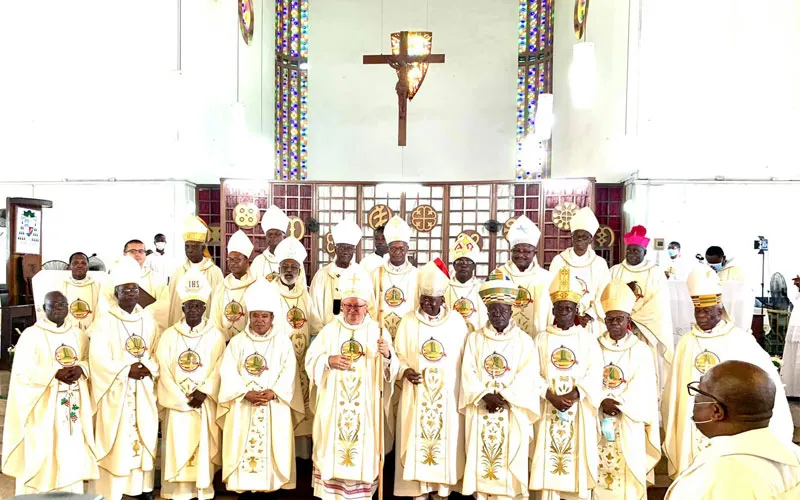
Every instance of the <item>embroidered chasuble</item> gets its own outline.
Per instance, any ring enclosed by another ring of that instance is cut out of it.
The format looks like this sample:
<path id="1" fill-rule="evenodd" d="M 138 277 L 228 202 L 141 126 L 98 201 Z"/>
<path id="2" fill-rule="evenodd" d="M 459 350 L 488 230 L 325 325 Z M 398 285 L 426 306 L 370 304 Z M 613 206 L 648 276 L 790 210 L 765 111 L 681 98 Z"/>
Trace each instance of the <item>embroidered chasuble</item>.
<path id="1" fill-rule="evenodd" d="M 225 348 L 224 336 L 206 320 L 192 330 L 182 319 L 163 333 L 157 345 L 157 358 L 159 365 L 159 377 L 157 383 L 157 397 L 162 425 L 162 441 L 164 445 L 161 472 L 161 494 L 163 498 L 181 500 L 213 498 L 213 477 L 221 462 L 221 442 L 220 429 L 216 423 L 217 401 L 220 380 L 219 373 L 219 364 Z M 200 408 L 191 408 L 188 404 L 187 394 L 192 394 L 196 389 L 208 395 Z"/>
<path id="2" fill-rule="evenodd" d="M 332 321 L 340 313 L 341 292 L 338 280 L 340 276 L 347 268 L 340 268 L 333 261 L 319 270 L 314 276 L 310 289 L 309 329 L 311 335 L 315 335 L 326 325 Z M 368 302 L 368 310 L 374 310 L 374 300 L 371 296 Z M 359 265 L 351 263 L 350 267 Z"/>
<path id="3" fill-rule="evenodd" d="M 266 248 L 262 253 L 258 255 L 254 258 L 250 268 L 257 278 L 265 278 L 271 282 L 278 278 L 280 271 L 280 261 Z M 297 283 L 307 287 L 307 282 L 304 266 L 301 265 Z"/>
<path id="4" fill-rule="evenodd" d="M 250 285 L 256 281 L 257 277 L 252 272 L 250 268 L 247 273 L 239 280 L 232 274 L 227 275 L 220 286 L 215 291 L 211 301 L 212 310 L 211 317 L 212 322 L 225 338 L 226 342 L 245 328 L 248 320 L 248 315 L 243 298 L 244 294 Z"/>
<path id="5" fill-rule="evenodd" d="M 632 326 L 634 333 L 647 343 L 653 352 L 657 363 L 657 374 L 658 387 L 663 391 L 673 358 L 674 352 L 674 341 L 671 316 L 670 297 L 667 278 L 662 269 L 654 264 L 647 262 L 643 262 L 637 266 L 631 266 L 626 261 L 611 268 L 611 277 L 627 283 L 636 282 L 636 302 L 631 313 Z"/>
<path id="6" fill-rule="evenodd" d="M 569 267 L 571 276 L 575 277 L 583 289 L 583 294 L 578 305 L 578 315 L 589 315 L 594 319 L 587 324 L 586 329 L 597 338 L 604 330 L 604 319 L 605 315 L 600 300 L 600 296 L 610 280 L 610 272 L 606 260 L 596 254 L 590 246 L 582 256 L 578 256 L 572 248 L 563 251 L 553 259 L 548 270 L 555 276 L 562 267 Z"/>
<path id="7" fill-rule="evenodd" d="M 185 274 L 191 270 L 198 272 L 204 275 L 212 290 L 212 298 L 217 290 L 222 284 L 224 277 L 220 268 L 216 266 L 212 260 L 206 257 L 199 264 L 193 264 L 186 259 L 185 263 L 177 269 L 175 273 L 170 280 L 169 285 L 170 306 L 168 320 L 168 325 L 174 325 L 183 319 L 182 303 L 178 291 L 178 285 Z M 210 319 L 210 313 L 214 307 L 213 299 L 206 307 L 205 317 Z"/>
<path id="8" fill-rule="evenodd" d="M 97 308 L 100 296 L 100 285 L 88 276 L 82 280 L 76 280 L 71 277 L 63 282 L 61 292 L 66 296 L 69 303 L 69 316 L 71 323 L 84 331 L 88 330 L 96 316 Z"/>
<path id="9" fill-rule="evenodd" d="M 512 321 L 503 332 L 498 332 L 490 324 L 468 335 L 464 351 L 461 387 L 459 398 L 459 411 L 464 414 L 466 455 L 462 492 L 465 496 L 474 494 L 477 499 L 515 498 L 528 495 L 528 472 L 530 443 L 533 437 L 533 423 L 540 417 L 540 405 L 538 398 L 539 362 L 533 340 Z M 511 406 L 490 414 L 481 398 L 492 392 L 498 393 L 508 401 Z"/>
<path id="10" fill-rule="evenodd" d="M 388 262 L 374 271 L 371 276 L 374 284 L 374 294 L 376 298 L 376 304 L 370 305 L 369 309 L 371 318 L 378 320 L 378 309 L 382 310 L 383 326 L 394 339 L 401 320 L 407 313 L 417 310 L 419 306 L 419 299 L 417 285 L 418 269 L 407 261 L 397 268 Z"/>
<path id="11" fill-rule="evenodd" d="M 361 325 L 348 325 L 341 316 L 325 326 L 311 345 L 306 356 L 305 368 L 310 380 L 315 415 L 324 415 L 326 418 L 315 418 L 313 424 L 314 495 L 324 500 L 340 499 L 371 498 L 377 488 L 379 456 L 383 449 L 379 439 L 379 419 L 386 417 L 399 367 L 396 354 L 390 342 L 391 360 L 383 359 L 377 351 L 377 341 L 381 333 L 376 323 L 367 315 Z M 330 369 L 327 358 L 333 355 L 347 355 L 352 361 L 352 369 L 348 371 Z M 379 384 L 383 384 L 383 406 L 380 396 Z M 390 341 L 388 333 L 384 332 L 383 337 Z"/>
<path id="12" fill-rule="evenodd" d="M 288 289 L 279 278 L 272 282 L 281 297 L 281 309 L 274 320 L 276 324 L 282 324 L 282 327 L 291 343 L 296 361 L 296 372 L 297 380 L 295 384 L 295 389 L 299 396 L 303 409 L 303 418 L 295 428 L 294 433 L 295 437 L 310 436 L 312 432 L 313 413 L 309 405 L 309 380 L 304 368 L 305 359 L 310 341 L 310 325 L 308 320 L 311 301 L 309 293 L 305 286 L 298 280 L 292 290 Z"/>
<path id="13" fill-rule="evenodd" d="M 82 494 L 84 490 L 84 481 L 98 478 L 92 419 L 93 410 L 88 381 L 90 371 L 87 360 L 89 344 L 87 335 L 67 319 L 60 328 L 45 318 L 25 330 L 16 345 L 16 362 L 12 367 L 3 434 L 2 465 L 3 473 L 16 479 L 16 495 L 33 494 L 59 491 Z M 56 372 L 63 367 L 80 366 L 84 375 L 71 386 L 54 379 Z"/>
<path id="14" fill-rule="evenodd" d="M 299 390 L 295 387 L 297 363 L 290 338 L 279 328 L 274 327 L 262 337 L 247 329 L 232 338 L 225 351 L 220 370 L 219 403 L 217 421 L 223 430 L 223 480 L 231 491 L 258 491 L 265 492 L 296 488 L 293 422 L 293 412 L 302 417 L 303 408 Z M 243 398 L 248 391 L 260 391 L 271 389 L 278 397 L 264 406 L 254 406 Z"/>
<path id="15" fill-rule="evenodd" d="M 599 420 L 612 419 L 614 440 L 609 442 L 602 433 L 598 433 L 599 473 L 598 483 L 593 491 L 595 500 L 634 499 L 647 499 L 646 488 L 649 480 L 652 485 L 653 478 L 651 473 L 661 456 L 657 390 L 653 354 L 646 344 L 631 333 L 616 343 L 606 332 L 599 339 L 603 361 L 603 387 L 600 401 L 607 398 L 617 401 L 621 414 L 612 416 L 599 412 Z"/>
<path id="16" fill-rule="evenodd" d="M 96 321 L 92 327 L 89 360 L 92 376 L 91 389 L 96 410 L 95 419 L 96 448 L 100 479 L 95 483 L 95 491 L 109 500 L 120 500 L 122 495 L 135 496 L 153 490 L 154 470 L 158 430 L 158 414 L 154 381 L 158 375 L 158 366 L 153 356 L 152 343 L 157 331 L 157 326 L 150 314 L 137 305 L 130 314 L 116 306 Z M 142 363 L 153 376 L 138 380 L 129 378 L 130 366 L 135 363 Z"/>
<path id="17" fill-rule="evenodd" d="M 464 284 L 453 278 L 445 294 L 445 301 L 448 308 L 461 314 L 465 321 L 470 333 L 484 327 L 488 319 L 487 309 L 480 297 L 478 292 L 482 282 L 476 278 L 472 278 Z"/>
<path id="18" fill-rule="evenodd" d="M 603 360 L 596 338 L 588 334 L 583 327 L 575 326 L 567 330 L 561 330 L 554 326 L 549 326 L 546 331 L 539 334 L 535 340 L 538 351 L 542 382 L 539 392 L 543 409 L 542 418 L 536 423 L 536 437 L 530 482 L 530 490 L 542 490 L 543 498 L 559 499 L 559 492 L 583 499 L 590 498 L 591 490 L 596 486 L 598 469 L 597 436 L 597 415 L 601 399 Z M 544 396 L 548 388 L 556 395 L 568 394 L 574 388 L 578 388 L 580 399 L 564 413 L 558 412 Z"/>
<path id="19" fill-rule="evenodd" d="M 394 496 L 415 497 L 433 492 L 447 497 L 456 487 L 463 475 L 465 455 L 464 451 L 463 416 L 459 413 L 458 398 L 460 390 L 462 357 L 468 328 L 460 314 L 443 306 L 438 317 L 432 318 L 420 310 L 405 315 L 394 340 L 400 366 L 399 375 L 402 385 L 401 401 L 397 416 L 397 446 L 399 454 L 396 458 Z M 402 377 L 408 367 L 422 375 L 422 383 L 415 385 Z"/>
<path id="20" fill-rule="evenodd" d="M 681 338 L 676 349 L 675 358 L 663 397 L 661 409 L 665 428 L 664 452 L 668 460 L 668 473 L 673 478 L 689 467 L 695 456 L 708 445 L 708 440 L 696 427 L 691 419 L 695 399 L 688 395 L 686 387 L 689 382 L 696 381 L 710 368 L 723 361 L 736 360 L 748 362 L 758 366 L 768 373 L 776 385 L 775 405 L 769 428 L 780 440 L 791 441 L 794 429 L 784 389 L 777 371 L 768 355 L 757 343 L 751 335 L 726 320 L 722 320 L 709 332 L 702 331 L 696 325 Z"/>
<path id="21" fill-rule="evenodd" d="M 513 309 L 513 318 L 519 327 L 533 338 L 547 326 L 552 307 L 552 303 L 548 291 L 550 285 L 554 278 L 553 274 L 539 266 L 534 257 L 532 264 L 524 271 L 520 271 L 514 263 L 510 261 L 498 269 L 510 278 L 519 289 Z"/>

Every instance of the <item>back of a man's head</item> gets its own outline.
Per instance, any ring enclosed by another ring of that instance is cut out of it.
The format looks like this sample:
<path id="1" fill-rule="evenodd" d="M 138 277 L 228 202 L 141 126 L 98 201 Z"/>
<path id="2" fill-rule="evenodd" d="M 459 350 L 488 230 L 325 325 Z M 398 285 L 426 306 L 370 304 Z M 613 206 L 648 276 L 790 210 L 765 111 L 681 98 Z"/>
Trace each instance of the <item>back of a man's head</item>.
<path id="1" fill-rule="evenodd" d="M 726 420 L 747 427 L 758 428 L 766 426 L 771 418 L 776 396 L 776 386 L 767 372 L 755 365 L 742 361 L 726 361 L 711 368 L 704 376 L 704 384 L 710 393 L 721 400 L 726 408 Z"/>

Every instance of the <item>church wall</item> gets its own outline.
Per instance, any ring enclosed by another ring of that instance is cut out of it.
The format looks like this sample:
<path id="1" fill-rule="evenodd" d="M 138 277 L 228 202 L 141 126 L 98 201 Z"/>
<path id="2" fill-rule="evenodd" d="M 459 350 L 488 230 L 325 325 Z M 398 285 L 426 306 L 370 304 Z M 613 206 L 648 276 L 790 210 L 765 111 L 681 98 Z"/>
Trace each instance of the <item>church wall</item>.
<path id="1" fill-rule="evenodd" d="M 309 60 L 309 178 L 317 180 L 401 180 L 401 177 L 426 180 L 512 179 L 514 175 L 518 5 L 517 1 L 454 0 L 387 2 L 364 0 L 343 0 L 332 2 L 313 2 L 310 12 Z M 420 91 L 408 107 L 408 146 L 403 150 L 397 146 L 397 98 L 395 93 L 396 73 L 385 65 L 362 65 L 362 54 L 390 53 L 390 32 L 404 30 L 424 30 L 427 26 L 433 33 L 433 52 L 446 54 L 446 64 L 432 64 Z"/>
<path id="2" fill-rule="evenodd" d="M 67 260 L 70 254 L 76 251 L 82 251 L 90 255 L 95 252 L 109 268 L 121 255 L 124 244 L 131 239 L 141 239 L 148 249 L 153 249 L 153 236 L 160 232 L 165 234 L 168 242 L 167 253 L 179 262 L 183 255 L 182 232 L 183 218 L 196 211 L 194 184 L 183 181 L 137 181 L 132 182 L 112 182 L 0 183 L 0 198 L 4 207 L 6 197 L 31 197 L 51 200 L 54 207 L 44 210 L 43 223 L 43 261 L 54 260 Z M 7 251 L 6 242 L 3 246 L 3 262 Z M 5 282 L 5 272 L 0 274 Z"/>
<path id="3" fill-rule="evenodd" d="M 626 205 L 627 227 L 638 224 L 646 225 L 650 238 L 664 238 L 666 243 L 675 239 L 682 244 L 682 256 L 693 259 L 696 253 L 704 254 L 708 247 L 714 245 L 721 246 L 729 259 L 733 258 L 735 263 L 746 268 L 751 286 L 760 294 L 761 272 L 761 257 L 753 248 L 753 241 L 762 235 L 769 240 L 765 274 L 767 291 L 772 273 L 779 272 L 787 279 L 792 294 L 791 279 L 800 272 L 797 262 L 797 249 L 800 244 L 800 235 L 786 224 L 788 205 L 775 200 L 791 200 L 800 198 L 800 183 L 715 182 L 711 183 L 651 181 L 640 180 L 632 183 L 633 193 L 629 198 L 634 200 Z M 658 258 L 661 263 L 669 262 L 665 251 L 659 253 Z"/>

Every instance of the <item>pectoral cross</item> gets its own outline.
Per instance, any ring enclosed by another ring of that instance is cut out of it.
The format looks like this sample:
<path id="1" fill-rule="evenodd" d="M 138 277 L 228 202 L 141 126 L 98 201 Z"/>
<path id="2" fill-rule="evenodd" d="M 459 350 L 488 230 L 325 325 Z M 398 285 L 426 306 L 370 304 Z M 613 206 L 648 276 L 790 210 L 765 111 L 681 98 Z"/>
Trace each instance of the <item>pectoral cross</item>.
<path id="1" fill-rule="evenodd" d="M 399 50 L 397 54 L 363 55 L 363 64 L 387 64 L 397 71 L 398 81 L 395 88 L 398 98 L 398 146 L 406 146 L 407 101 L 412 99 L 424 79 L 427 69 L 427 63 L 445 63 L 445 54 L 409 55 L 408 46 L 409 32 L 404 31 L 399 34 L 400 38 Z M 414 88 L 409 87 L 409 74 L 410 70 L 416 71 L 421 70 L 421 77 L 416 75 Z"/>

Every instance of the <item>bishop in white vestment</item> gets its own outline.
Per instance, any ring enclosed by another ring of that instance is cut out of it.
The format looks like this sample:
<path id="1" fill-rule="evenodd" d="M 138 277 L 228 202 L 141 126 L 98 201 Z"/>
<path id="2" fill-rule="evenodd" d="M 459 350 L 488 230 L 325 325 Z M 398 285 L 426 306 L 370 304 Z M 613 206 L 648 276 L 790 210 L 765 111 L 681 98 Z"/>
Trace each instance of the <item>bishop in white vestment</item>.
<path id="1" fill-rule="evenodd" d="M 265 278 L 272 283 L 279 275 L 279 268 L 280 262 L 274 253 L 279 243 L 284 240 L 291 220 L 281 209 L 274 205 L 272 205 L 263 213 L 260 225 L 265 234 L 267 245 L 263 252 L 255 257 L 251 266 L 255 275 L 260 278 Z M 304 268 L 301 268 L 299 281 L 305 286 L 307 280 Z"/>
<path id="2" fill-rule="evenodd" d="M 313 336 L 333 320 L 340 312 L 342 299 L 340 287 L 340 277 L 344 271 L 359 266 L 353 260 L 356 248 L 361 238 L 361 228 L 350 220 L 342 220 L 333 227 L 331 232 L 335 245 L 335 257 L 334 261 L 319 269 L 313 278 L 310 289 L 311 306 L 310 315 L 310 331 Z M 367 304 L 374 304 L 374 298 L 370 297 Z"/>
<path id="3" fill-rule="evenodd" d="M 629 332 L 630 314 L 636 301 L 636 297 L 625 282 L 613 279 L 606 287 L 599 298 L 606 313 L 606 331 L 599 338 L 603 361 L 603 386 L 599 417 L 600 433 L 598 442 L 599 460 L 599 478 L 593 494 L 596 500 L 646 500 L 648 480 L 653 483 L 652 471 L 661 458 L 661 445 L 659 433 L 659 413 L 655 371 L 656 367 L 652 352 L 645 343 Z"/>
<path id="4" fill-rule="evenodd" d="M 314 495 L 323 500 L 372 498 L 377 488 L 380 458 L 383 453 L 382 431 L 387 431 L 383 427 L 399 366 L 390 338 L 367 314 L 367 300 L 372 292 L 371 280 L 359 266 L 341 272 L 342 313 L 323 328 L 308 350 L 305 368 L 311 382 L 315 414 L 326 418 L 315 418 L 313 428 L 313 477 Z"/>
<path id="5" fill-rule="evenodd" d="M 450 253 L 453 263 L 454 274 L 446 291 L 445 296 L 447 307 L 461 314 L 466 322 L 470 332 L 475 331 L 485 326 L 488 319 L 486 307 L 479 295 L 479 289 L 481 282 L 475 277 L 476 262 L 481 252 L 475 241 L 464 233 L 460 233 L 456 238 Z"/>
<path id="6" fill-rule="evenodd" d="M 232 338 L 225 351 L 220 370 L 219 409 L 216 417 L 223 431 L 223 469 L 222 478 L 229 490 L 240 492 L 267 492 L 296 488 L 294 442 L 294 412 L 301 417 L 303 411 L 301 393 L 295 385 L 297 364 L 291 342 L 280 324 L 276 323 L 276 312 L 280 310 L 280 298 L 274 286 L 264 280 L 260 280 L 246 291 L 244 298 L 249 320 L 247 328 Z"/>
<path id="7" fill-rule="evenodd" d="M 156 404 L 155 381 L 158 375 L 158 367 L 151 349 L 158 330 L 155 319 L 138 304 L 140 267 L 133 259 L 126 257 L 114 270 L 110 277 L 110 283 L 114 288 L 117 305 L 96 321 L 92 327 L 89 360 L 92 376 L 91 388 L 95 407 L 95 438 L 100 478 L 94 485 L 94 491 L 109 500 L 120 500 L 123 495 L 136 496 L 143 500 L 151 500 L 154 483 L 154 470 L 158 431 L 158 409 Z"/>
<path id="8" fill-rule="evenodd" d="M 776 385 L 775 409 L 768 428 L 781 440 L 791 440 L 794 429 L 784 389 L 777 371 L 768 355 L 747 332 L 734 326 L 728 319 L 721 304 L 722 287 L 716 274 L 709 268 L 697 268 L 690 273 L 688 284 L 690 294 L 695 307 L 695 323 L 692 329 L 682 337 L 676 349 L 675 359 L 662 400 L 662 412 L 665 429 L 664 452 L 668 460 L 668 472 L 673 478 L 689 467 L 694 457 L 710 444 L 704 435 L 698 431 L 691 419 L 694 398 L 687 393 L 687 383 L 698 380 L 712 367 L 723 361 L 732 360 L 746 361 L 759 367 L 767 373 Z"/>
<path id="9" fill-rule="evenodd" d="M 462 491 L 463 495 L 472 495 L 479 500 L 504 500 L 528 498 L 529 454 L 534 422 L 540 417 L 539 388 L 539 361 L 532 338 L 517 326 L 512 318 L 512 306 L 517 298 L 518 286 L 496 269 L 480 287 L 480 295 L 488 310 L 488 321 L 485 326 L 468 335 L 463 358 L 459 408 L 465 419 L 465 447 L 466 457 Z"/>
<path id="10" fill-rule="evenodd" d="M 460 390 L 462 355 L 468 331 L 462 315 L 445 306 L 444 295 L 450 283 L 445 264 L 438 258 L 422 267 L 419 274 L 420 309 L 405 315 L 400 323 L 394 343 L 400 366 L 400 375 L 403 387 L 397 418 L 397 450 L 394 495 L 424 499 L 432 492 L 437 498 L 449 496 L 452 491 L 456 491 L 463 475 L 465 457 L 464 452 L 463 417 L 459 412 L 458 399 Z"/>
<path id="11" fill-rule="evenodd" d="M 45 316 L 23 332 L 16 346 L 15 359 L 11 374 L 2 440 L 2 472 L 16 479 L 16 495 L 62 492 L 82 494 L 84 490 L 84 481 L 98 478 L 92 420 L 92 403 L 89 389 L 88 336 L 67 319 L 69 304 L 62 292 L 54 291 L 45 295 L 44 306 Z"/>
<path id="12" fill-rule="evenodd" d="M 553 278 L 553 274 L 539 266 L 536 257 L 536 249 L 541 233 L 534 223 L 523 214 L 514 223 L 509 230 L 507 238 L 511 248 L 511 259 L 499 269 L 507 276 L 514 281 L 518 288 L 518 292 L 514 307 L 514 320 L 519 327 L 533 338 L 547 326 L 552 306 L 548 292 L 548 288 Z"/>
<path id="13" fill-rule="evenodd" d="M 306 354 L 310 343 L 310 325 L 308 320 L 311 302 L 308 290 L 304 283 L 299 281 L 300 272 L 308 255 L 302 243 L 294 237 L 285 238 L 276 248 L 275 255 L 280 262 L 279 277 L 272 282 L 279 295 L 279 306 L 276 312 L 275 324 L 285 331 L 293 349 L 297 364 L 296 373 L 295 390 L 303 408 L 303 418 L 294 428 L 296 456 L 306 459 L 311 458 L 311 441 L 313 414 L 310 407 L 309 380 L 304 368 Z"/>
<path id="14" fill-rule="evenodd" d="M 574 323 L 583 288 L 571 275 L 569 267 L 560 270 L 550 287 L 555 325 L 549 326 L 534 339 L 538 350 L 541 378 L 539 393 L 543 404 L 542 417 L 536 424 L 536 437 L 530 482 L 531 490 L 537 491 L 537 498 L 544 500 L 573 499 L 589 499 L 597 481 L 599 461 L 597 446 L 597 422 L 598 408 L 602 399 L 602 380 L 603 362 L 597 339 L 583 327 Z"/>
<path id="15" fill-rule="evenodd" d="M 183 303 L 183 319 L 165 331 L 158 342 L 156 355 L 159 365 L 157 396 L 162 424 L 162 440 L 161 497 L 174 500 L 209 499 L 214 497 L 213 478 L 221 463 L 221 442 L 220 429 L 216 423 L 217 401 L 220 380 L 219 366 L 225 347 L 225 337 L 205 317 L 205 311 L 212 289 L 200 272 L 188 272 L 176 285 Z"/>
<path id="16" fill-rule="evenodd" d="M 212 307 L 211 320 L 218 330 L 223 333 L 226 342 L 245 328 L 248 319 L 243 297 L 247 290 L 257 279 L 249 264 L 249 259 L 254 246 L 243 230 L 239 230 L 230 237 L 227 247 L 227 262 L 230 272 L 215 291 L 211 303 Z"/>
<path id="17" fill-rule="evenodd" d="M 179 288 L 178 284 L 182 281 L 183 276 L 190 272 L 202 274 L 211 288 L 211 292 L 213 295 L 224 279 L 221 269 L 215 264 L 208 254 L 206 243 L 209 239 L 209 229 L 203 220 L 198 217 L 190 216 L 184 221 L 184 230 L 183 237 L 185 245 L 186 262 L 176 270 L 169 283 L 170 306 L 168 324 L 173 325 L 181 321 L 183 314 Z M 213 308 L 213 302 L 206 307 L 205 318 L 210 318 L 210 312 Z"/>
<path id="18" fill-rule="evenodd" d="M 631 315 L 633 331 L 650 346 L 657 363 L 657 377 L 659 390 L 663 390 L 673 357 L 674 350 L 669 289 L 665 272 L 653 263 L 644 260 L 650 240 L 646 235 L 647 230 L 642 226 L 635 226 L 624 237 L 626 248 L 625 260 L 611 268 L 611 278 L 627 283 L 634 293 L 637 299 Z"/>
<path id="19" fill-rule="evenodd" d="M 572 246 L 553 258 L 549 270 L 554 276 L 562 267 L 569 267 L 571 273 L 584 289 L 578 308 L 578 320 L 592 335 L 599 336 L 603 331 L 604 314 L 599 298 L 606 285 L 610 280 L 610 272 L 606 260 L 595 253 L 591 245 L 595 235 L 600 225 L 590 207 L 584 207 L 577 211 L 570 221 L 570 228 L 572 235 Z"/>

